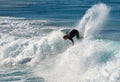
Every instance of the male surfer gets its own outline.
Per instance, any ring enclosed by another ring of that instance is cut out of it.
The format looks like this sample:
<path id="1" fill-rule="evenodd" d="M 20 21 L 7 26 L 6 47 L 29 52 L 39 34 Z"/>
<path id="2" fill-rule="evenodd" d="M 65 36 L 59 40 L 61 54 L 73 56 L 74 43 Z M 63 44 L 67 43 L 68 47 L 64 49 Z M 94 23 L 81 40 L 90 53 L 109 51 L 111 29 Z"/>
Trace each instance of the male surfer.
<path id="1" fill-rule="evenodd" d="M 72 30 L 72 31 L 63 36 L 64 41 L 65 40 L 70 39 L 68 40 L 72 41 L 72 45 L 74 45 L 74 42 L 73 37 L 77 36 L 76 37 L 77 39 L 84 38 L 79 36 L 79 31 L 75 29 Z"/>

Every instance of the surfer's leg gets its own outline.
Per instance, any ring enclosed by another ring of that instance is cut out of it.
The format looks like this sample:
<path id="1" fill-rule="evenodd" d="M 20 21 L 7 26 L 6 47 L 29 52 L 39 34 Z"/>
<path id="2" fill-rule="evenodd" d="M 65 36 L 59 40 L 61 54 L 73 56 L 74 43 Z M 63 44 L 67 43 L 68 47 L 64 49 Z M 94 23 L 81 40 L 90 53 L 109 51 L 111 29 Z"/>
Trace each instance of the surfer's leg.
<path id="1" fill-rule="evenodd" d="M 79 32 L 77 30 L 76 34 L 76 38 L 79 39 L 80 39 Z"/>

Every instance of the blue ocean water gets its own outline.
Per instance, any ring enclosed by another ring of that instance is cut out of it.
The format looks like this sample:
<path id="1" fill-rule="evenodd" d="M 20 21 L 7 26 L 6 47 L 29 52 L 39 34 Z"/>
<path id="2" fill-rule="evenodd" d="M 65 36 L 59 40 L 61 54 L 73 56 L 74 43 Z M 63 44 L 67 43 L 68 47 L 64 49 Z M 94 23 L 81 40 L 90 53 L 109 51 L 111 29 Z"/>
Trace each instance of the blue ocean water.
<path id="1" fill-rule="evenodd" d="M 120 82 L 120 42 L 120 1 L 118 0 L 59 0 L 4 0 L 0 0 L 0 59 L 0 82 Z M 76 45 L 72 46 L 70 40 L 64 41 L 62 37 L 65 34 L 60 30 L 69 29 L 74 29 L 74 28 L 79 30 L 84 37 L 84 39 L 79 41 L 74 38 L 75 44 Z"/>

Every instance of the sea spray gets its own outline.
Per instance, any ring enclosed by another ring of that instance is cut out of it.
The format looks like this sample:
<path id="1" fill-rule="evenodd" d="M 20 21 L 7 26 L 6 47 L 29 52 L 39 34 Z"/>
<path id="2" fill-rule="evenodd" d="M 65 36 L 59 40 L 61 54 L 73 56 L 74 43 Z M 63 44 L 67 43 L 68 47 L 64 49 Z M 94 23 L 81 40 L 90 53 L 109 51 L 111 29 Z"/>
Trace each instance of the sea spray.
<path id="1" fill-rule="evenodd" d="M 78 25 L 76 26 L 79 28 L 80 32 L 82 32 L 83 33 L 85 38 L 90 36 L 94 36 L 95 31 L 101 29 L 100 27 L 102 26 L 105 21 L 105 20 L 107 17 L 110 11 L 110 7 L 109 7 L 106 5 L 102 3 L 98 4 L 97 4 L 93 6 L 89 9 L 87 11 L 83 17 L 80 21 Z"/>

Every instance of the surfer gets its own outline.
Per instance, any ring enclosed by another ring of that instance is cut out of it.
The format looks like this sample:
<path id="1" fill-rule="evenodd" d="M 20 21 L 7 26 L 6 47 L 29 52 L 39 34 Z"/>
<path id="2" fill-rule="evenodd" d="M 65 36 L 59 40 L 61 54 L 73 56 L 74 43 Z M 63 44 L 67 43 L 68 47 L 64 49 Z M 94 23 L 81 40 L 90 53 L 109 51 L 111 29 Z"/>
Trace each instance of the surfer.
<path id="1" fill-rule="evenodd" d="M 64 41 L 65 40 L 69 39 L 72 43 L 73 46 L 74 44 L 74 42 L 73 37 L 77 36 L 76 37 L 77 39 L 84 38 L 79 36 L 79 31 L 75 29 L 72 30 L 72 31 L 63 36 Z"/>

